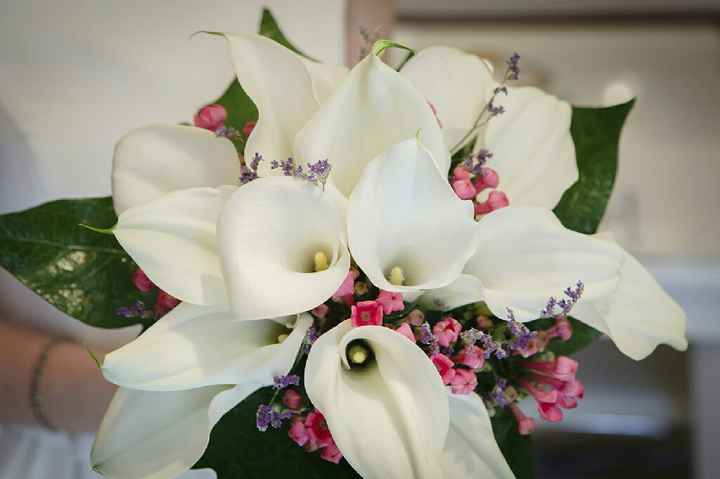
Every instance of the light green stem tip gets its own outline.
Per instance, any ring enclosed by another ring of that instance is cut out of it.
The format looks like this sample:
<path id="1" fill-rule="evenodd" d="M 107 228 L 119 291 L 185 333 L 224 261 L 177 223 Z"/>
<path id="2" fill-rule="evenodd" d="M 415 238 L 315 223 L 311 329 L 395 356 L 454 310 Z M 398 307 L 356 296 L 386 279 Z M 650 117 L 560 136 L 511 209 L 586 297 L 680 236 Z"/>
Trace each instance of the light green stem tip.
<path id="1" fill-rule="evenodd" d="M 112 235 L 113 233 L 114 226 L 110 228 L 99 228 L 84 224 L 80 224 L 78 225 L 82 227 L 97 233 L 103 234 L 107 234 Z"/>
<path id="2" fill-rule="evenodd" d="M 85 349 L 96 364 L 98 368 L 102 368 L 102 364 L 98 357 L 94 354 L 94 352 L 86 345 L 85 344 Z"/>
<path id="3" fill-rule="evenodd" d="M 413 49 L 390 40 L 384 39 L 379 39 L 374 43 L 372 51 L 374 55 L 379 56 L 386 48 L 397 48 L 409 51 L 410 52 L 415 53 Z"/>

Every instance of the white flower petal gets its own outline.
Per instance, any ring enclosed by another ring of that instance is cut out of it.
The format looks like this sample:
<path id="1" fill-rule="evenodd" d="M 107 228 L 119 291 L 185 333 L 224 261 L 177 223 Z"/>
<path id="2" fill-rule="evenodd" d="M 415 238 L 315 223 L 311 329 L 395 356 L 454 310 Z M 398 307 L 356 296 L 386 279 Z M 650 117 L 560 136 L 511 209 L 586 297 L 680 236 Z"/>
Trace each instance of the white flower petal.
<path id="1" fill-rule="evenodd" d="M 344 222 L 331 194 L 305 181 L 289 177 L 274 176 L 256 180 L 238 189 L 229 200 L 223 211 L 219 226 L 223 265 L 232 307 L 237 316 L 243 319 L 259 319 L 289 315 L 310 310 L 322 303 L 335 293 L 349 271 L 350 257 L 345 244 Z M 329 261 L 328 269 L 314 273 L 314 254 L 323 252 Z"/>
<path id="2" fill-rule="evenodd" d="M 247 142 L 244 153 L 246 158 L 252 158 L 255 153 L 261 154 L 265 161 L 261 162 L 259 170 L 262 174 L 269 172 L 270 161 L 282 161 L 293 156 L 292 149 L 295 136 L 316 110 L 318 105 L 312 79 L 302 57 L 276 42 L 260 35 L 225 34 L 230 47 L 232 59 L 240 85 L 257 106 L 259 116 L 255 127 Z M 319 90 L 324 91 L 323 86 L 319 86 Z"/>
<path id="3" fill-rule="evenodd" d="M 221 304 L 227 301 L 218 252 L 216 233 L 216 224 L 230 187 L 222 188 L 194 188 L 172 192 L 147 204 L 127 210 L 120 215 L 113 232 L 122 246 L 155 284 L 178 299 L 195 304 Z"/>
<path id="4" fill-rule="evenodd" d="M 508 96 L 498 95 L 496 103 L 505 107 L 506 112 L 491 119 L 486 127 L 485 140 L 477 142 L 476 148 L 485 147 L 494 154 L 488 165 L 497 171 L 500 180 L 499 189 L 507 193 L 511 206 L 540 206 L 550 209 L 555 207 L 565 190 L 574 184 L 579 177 L 576 161 L 574 143 L 570 133 L 570 126 L 572 110 L 569 104 L 536 88 L 524 87 L 520 88 L 508 88 Z"/>
<path id="5" fill-rule="evenodd" d="M 616 290 L 608 296 L 579 304 L 573 312 L 574 316 L 608 335 L 623 353 L 635 360 L 645 359 L 659 344 L 667 344 L 678 350 L 684 351 L 687 347 L 687 340 L 685 336 L 687 319 L 683 310 L 662 288 L 647 270 L 631 255 L 623 251 L 624 259 L 620 273 L 620 280 Z"/>
<path id="6" fill-rule="evenodd" d="M 450 416 L 450 427 L 446 443 L 440 458 L 443 468 L 443 478 L 463 478 L 474 477 L 500 479 L 511 479 L 515 477 L 500 450 L 495 440 L 490 420 L 485 406 L 481 398 L 476 393 L 465 395 L 459 395 L 449 394 Z"/>
<path id="7" fill-rule="evenodd" d="M 174 125 L 154 125 L 136 129 L 125 135 L 116 145 L 113 160 L 112 185 L 114 206 L 118 215 L 130 208 L 148 203 L 172 191 L 194 187 L 215 187 L 220 185 L 236 183 L 240 172 L 240 163 L 234 146 L 228 139 L 219 137 L 209 131 L 194 127 Z"/>
<path id="8" fill-rule="evenodd" d="M 475 251 L 476 224 L 474 220 L 472 203 L 458 198 L 442 174 L 438 172 L 430 153 L 415 138 L 394 145 L 369 164 L 352 194 L 348 207 L 348 234 L 353 258 L 376 286 L 389 291 L 407 291 L 438 288 L 449 284 L 459 276 L 467 260 Z M 391 285 L 387 278 L 392 268 L 397 266 L 402 269 L 406 279 L 405 286 Z"/>
<path id="9" fill-rule="evenodd" d="M 315 96 L 318 103 L 324 102 L 332 93 L 340 85 L 347 75 L 348 69 L 344 66 L 314 62 L 303 57 L 301 58 L 311 77 Z"/>
<path id="10" fill-rule="evenodd" d="M 274 320 L 248 321 L 233 321 L 233 317 L 226 307 L 204 307 L 182 303 L 161 319 L 135 340 L 106 356 L 102 367 L 103 373 L 108 380 L 118 385 L 135 389 L 162 391 L 187 389 L 220 384 L 231 384 L 256 383 L 255 389 L 272 384 L 274 376 L 287 374 L 294 362 L 306 333 L 312 322 L 308 314 L 300 316 L 293 331 Z M 280 334 L 290 335 L 281 343 L 277 343 Z"/>
<path id="11" fill-rule="evenodd" d="M 471 129 L 490 97 L 492 90 L 497 85 L 487 64 L 477 56 L 451 47 L 433 46 L 418 52 L 400 71 L 424 96 L 434 107 L 441 124 L 448 148 L 453 147 Z"/>
<path id="12" fill-rule="evenodd" d="M 202 455 L 208 443 L 210 431 L 214 424 L 209 417 L 209 408 L 213 399 L 228 389 L 226 385 L 174 392 L 151 392 L 120 388 L 112 400 L 95 439 L 91 455 L 92 467 L 108 479 L 173 479 L 190 468 Z M 219 410 L 216 415 L 221 415 Z"/>
<path id="13" fill-rule="evenodd" d="M 483 285 L 485 301 L 494 314 L 502 318 L 506 317 L 506 308 L 511 308 L 517 320 L 526 321 L 538 318 L 550 297 L 562 298 L 564 289 L 582 281 L 586 287 L 580 303 L 611 294 L 618 285 L 620 268 L 623 258 L 616 248 L 600 240 L 565 229 L 551 212 L 541 208 L 522 208 L 508 207 L 496 211 L 484 217 L 478 225 L 480 232 L 477 252 L 468 262 L 464 272 L 478 278 Z"/>
<path id="14" fill-rule="evenodd" d="M 481 281 L 477 278 L 471 275 L 465 274 L 461 274 L 454 282 L 444 287 L 427 291 L 419 298 L 420 304 L 429 309 L 434 310 L 448 311 L 464 305 L 482 301 L 484 300 L 483 289 Z"/>
<path id="15" fill-rule="evenodd" d="M 412 84 L 374 55 L 369 55 L 352 69 L 345 80 L 327 100 L 298 135 L 295 144 L 295 153 L 302 163 L 328 159 L 332 166 L 331 176 L 339 190 L 345 195 L 349 195 L 367 163 L 393 144 L 416 135 L 419 129 L 422 133 L 422 137 L 442 173 L 448 171 L 450 158 L 437 122 L 426 100 Z"/>
<path id="16" fill-rule="evenodd" d="M 365 479 L 441 478 L 433 453 L 439 454 L 444 445 L 449 425 L 448 397 L 439 375 L 425 353 L 401 335 L 387 328 L 376 326 L 366 326 L 352 329 L 348 320 L 323 335 L 314 344 L 309 355 L 305 373 L 305 385 L 311 401 L 323 413 L 336 444 L 350 464 Z M 347 368 L 346 349 L 353 340 L 364 340 L 374 352 L 375 361 L 361 370 Z"/>

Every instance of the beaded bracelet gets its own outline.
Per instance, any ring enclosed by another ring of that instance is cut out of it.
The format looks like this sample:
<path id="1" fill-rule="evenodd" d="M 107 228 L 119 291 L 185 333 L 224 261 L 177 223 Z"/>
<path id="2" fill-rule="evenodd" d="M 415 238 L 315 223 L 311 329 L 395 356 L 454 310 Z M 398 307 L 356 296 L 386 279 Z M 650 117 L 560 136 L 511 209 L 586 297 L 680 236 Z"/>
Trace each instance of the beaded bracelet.
<path id="1" fill-rule="evenodd" d="M 44 412 L 42 405 L 43 398 L 40 392 L 40 386 L 49 355 L 53 348 L 67 341 L 58 338 L 49 340 L 39 355 L 32 371 L 30 390 L 30 404 L 33 415 L 36 421 L 41 425 L 50 430 L 56 430 L 56 428 L 48 419 Z"/>

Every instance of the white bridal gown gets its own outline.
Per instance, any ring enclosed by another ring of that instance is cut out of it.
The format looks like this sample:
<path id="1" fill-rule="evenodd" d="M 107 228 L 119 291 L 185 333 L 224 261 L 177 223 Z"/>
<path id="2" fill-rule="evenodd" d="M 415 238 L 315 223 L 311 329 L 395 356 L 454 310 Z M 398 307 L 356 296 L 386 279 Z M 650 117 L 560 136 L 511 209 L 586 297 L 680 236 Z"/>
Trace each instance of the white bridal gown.
<path id="1" fill-rule="evenodd" d="M 0 214 L 27 208 L 56 198 L 109 195 L 112 148 L 117 139 L 132 128 L 151 123 L 188 121 L 197 107 L 215 98 L 233 75 L 222 40 L 188 36 L 197 30 L 250 32 L 255 30 L 263 3 L 269 5 L 291 38 L 319 57 L 338 62 L 341 56 L 344 2 L 328 0 L 297 1 L 224 0 L 210 3 L 185 0 L 169 2 L 102 2 L 35 0 L 0 1 Z M 0 425 L 0 479 L 82 479 L 99 477 L 89 469 L 89 453 L 93 434 L 53 433 L 40 428 Z M 81 340 L 95 347 L 121 344 L 133 337 L 134 331 L 112 331 L 92 329 L 54 310 L 0 269 L 0 320 L 10 318 Z M 186 477 L 215 477 L 213 472 L 194 471 Z"/>

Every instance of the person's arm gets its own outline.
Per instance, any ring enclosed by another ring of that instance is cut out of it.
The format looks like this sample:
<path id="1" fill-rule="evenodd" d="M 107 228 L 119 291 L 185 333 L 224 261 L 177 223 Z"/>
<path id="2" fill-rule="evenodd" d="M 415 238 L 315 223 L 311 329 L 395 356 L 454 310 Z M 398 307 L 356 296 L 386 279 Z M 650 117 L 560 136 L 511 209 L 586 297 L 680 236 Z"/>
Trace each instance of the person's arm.
<path id="1" fill-rule="evenodd" d="M 31 395 L 33 378 L 37 376 L 37 400 L 41 413 L 55 429 L 69 431 L 95 431 L 115 390 L 115 386 L 105 381 L 97 365 L 83 346 L 73 342 L 57 342 L 48 351 L 43 365 L 38 368 L 41 357 L 53 338 L 40 332 L 22 327 L 12 322 L 0 321 L 0 423 L 29 424 L 38 423 L 37 415 L 33 410 Z"/>

